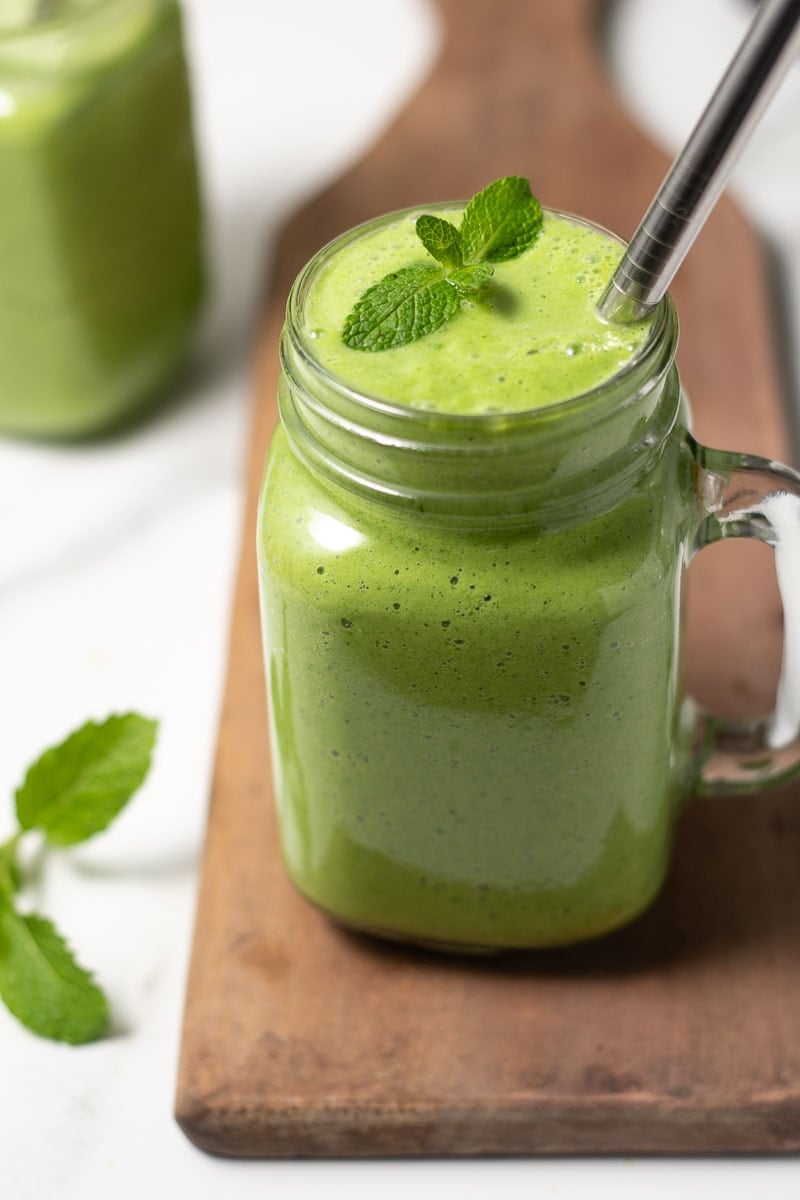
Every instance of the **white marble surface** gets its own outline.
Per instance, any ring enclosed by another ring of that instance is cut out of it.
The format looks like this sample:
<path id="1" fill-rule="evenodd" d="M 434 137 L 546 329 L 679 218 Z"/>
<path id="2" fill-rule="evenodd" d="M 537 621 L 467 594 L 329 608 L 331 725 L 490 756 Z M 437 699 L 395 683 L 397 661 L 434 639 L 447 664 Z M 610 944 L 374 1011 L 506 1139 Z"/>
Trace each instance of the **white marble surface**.
<path id="1" fill-rule="evenodd" d="M 239 1163 L 207 1158 L 186 1143 L 171 1118 L 182 999 L 241 515 L 241 467 L 246 429 L 248 352 L 270 234 L 284 212 L 358 153 L 423 73 L 435 50 L 437 31 L 423 0 L 293 0 L 292 4 L 251 0 L 186 0 L 216 285 L 191 372 L 182 383 L 180 404 L 122 440 L 70 450 L 0 442 L 0 728 L 1 837 L 10 821 L 10 797 L 29 759 L 89 716 L 135 707 L 163 720 L 156 761 L 148 783 L 113 829 L 83 849 L 53 858 L 32 902 L 58 919 L 85 962 L 95 967 L 114 1004 L 114 1037 L 78 1051 L 33 1039 L 0 1008 L 0 1195 L 16 1200 L 164 1197 L 346 1196 L 349 1200 L 447 1188 L 468 1200 L 500 1187 L 507 1197 L 670 1197 L 678 1190 L 709 1200 L 748 1198 L 759 1188 L 776 1200 L 800 1195 L 800 1160 L 577 1160 L 386 1163 Z M 749 15 L 744 0 L 620 0 L 613 29 L 614 62 L 624 89 L 658 137 L 674 144 L 685 132 Z M 795 330 L 800 304 L 800 79 L 796 70 L 737 176 L 740 193 L 785 254 Z"/>

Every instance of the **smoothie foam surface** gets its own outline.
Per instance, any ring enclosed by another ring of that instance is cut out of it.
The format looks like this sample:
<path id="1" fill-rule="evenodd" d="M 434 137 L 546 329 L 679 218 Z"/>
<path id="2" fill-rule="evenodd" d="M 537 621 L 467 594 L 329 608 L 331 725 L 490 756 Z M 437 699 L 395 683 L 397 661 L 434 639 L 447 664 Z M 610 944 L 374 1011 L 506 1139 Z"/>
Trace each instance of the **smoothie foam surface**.
<path id="1" fill-rule="evenodd" d="M 411 344 L 374 353 L 348 348 L 340 334 L 349 311 L 364 292 L 389 272 L 427 261 L 414 227 L 418 212 L 402 214 L 392 224 L 367 228 L 338 249 L 313 280 L 305 305 L 305 336 L 311 340 L 313 356 L 334 375 L 360 392 L 414 408 L 466 415 L 524 411 L 559 402 L 592 389 L 615 375 L 647 341 L 650 321 L 623 326 L 606 325 L 596 314 L 596 305 L 622 254 L 621 244 L 609 234 L 560 214 L 545 212 L 543 228 L 533 245 L 516 259 L 496 264 L 493 276 L 477 300 L 463 300 L 459 314 L 445 326 Z M 458 209 L 442 214 L 458 220 Z"/>

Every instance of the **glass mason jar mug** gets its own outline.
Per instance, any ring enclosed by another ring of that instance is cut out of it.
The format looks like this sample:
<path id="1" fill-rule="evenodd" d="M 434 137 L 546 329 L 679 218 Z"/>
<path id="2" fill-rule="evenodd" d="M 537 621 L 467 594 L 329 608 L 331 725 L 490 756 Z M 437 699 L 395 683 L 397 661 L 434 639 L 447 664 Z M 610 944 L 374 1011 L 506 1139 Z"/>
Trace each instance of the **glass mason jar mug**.
<path id="1" fill-rule="evenodd" d="M 468 416 L 428 412 L 359 394 L 319 364 L 304 318 L 304 303 L 316 275 L 358 230 L 324 248 L 293 285 L 282 342 L 281 422 L 271 445 L 260 508 L 258 547 L 276 793 L 284 859 L 294 883 L 315 904 L 342 923 L 389 937 L 467 950 L 565 944 L 605 933 L 637 916 L 654 898 L 666 873 L 675 818 L 685 797 L 708 789 L 751 790 L 785 777 L 800 763 L 800 612 L 800 475 L 762 459 L 701 448 L 691 436 L 674 360 L 678 323 L 669 299 L 659 307 L 646 345 L 614 376 L 595 389 L 536 411 Z M 730 536 L 756 537 L 774 546 L 787 618 L 783 670 L 775 715 L 743 728 L 703 714 L 681 690 L 682 595 L 686 565 L 699 547 Z"/>
<path id="2" fill-rule="evenodd" d="M 3 204 L 0 243 L 0 431 L 35 437 L 78 437 L 112 426 L 150 402 L 181 359 L 198 311 L 203 285 L 200 207 L 180 9 L 177 0 L 59 0 L 45 4 L 32 1 L 0 8 L 0 192 Z"/>

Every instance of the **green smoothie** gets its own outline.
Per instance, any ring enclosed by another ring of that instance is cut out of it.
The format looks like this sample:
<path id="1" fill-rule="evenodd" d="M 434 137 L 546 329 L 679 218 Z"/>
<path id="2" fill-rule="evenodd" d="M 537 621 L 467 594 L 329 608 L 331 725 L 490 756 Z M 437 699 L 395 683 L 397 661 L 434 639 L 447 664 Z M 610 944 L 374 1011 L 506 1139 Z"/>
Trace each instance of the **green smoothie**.
<path id="1" fill-rule="evenodd" d="M 372 354 L 350 349 L 340 337 L 345 318 L 366 287 L 390 272 L 426 259 L 414 227 L 414 214 L 403 217 L 388 229 L 375 230 L 349 243 L 320 274 L 306 300 L 306 320 L 315 355 L 326 368 L 362 392 L 423 409 L 462 414 L 512 412 L 549 405 L 588 390 L 610 378 L 643 344 L 650 328 L 646 321 L 630 326 L 610 326 L 599 319 L 594 308 L 621 256 L 621 243 L 596 228 L 548 213 L 533 248 L 517 258 L 500 264 L 479 299 L 464 301 L 458 319 L 420 340 L 392 350 Z"/>
<path id="2" fill-rule="evenodd" d="M 57 0 L 39 5 L 0 0 L 0 192 L 3 198 L 0 251 L 0 429 L 37 436 L 77 436 L 113 424 L 150 399 L 179 361 L 195 318 L 202 291 L 199 199 L 179 6 L 172 0 Z"/>
<path id="3" fill-rule="evenodd" d="M 350 925 L 390 936 L 460 948 L 534 947 L 565 943 L 601 934 L 632 918 L 649 903 L 664 877 L 676 804 L 686 787 L 689 763 L 678 677 L 679 608 L 684 549 L 694 510 L 678 383 L 670 365 L 675 333 L 647 326 L 615 330 L 597 320 L 593 307 L 620 254 L 619 242 L 593 227 L 551 213 L 531 250 L 496 268 L 490 296 L 468 304 L 444 328 L 405 347 L 373 354 L 348 349 L 339 334 L 344 317 L 365 288 L 418 253 L 409 216 L 374 224 L 327 251 L 299 286 L 284 341 L 283 422 L 270 447 L 258 538 L 277 796 L 285 860 L 296 885 L 318 906 Z"/>

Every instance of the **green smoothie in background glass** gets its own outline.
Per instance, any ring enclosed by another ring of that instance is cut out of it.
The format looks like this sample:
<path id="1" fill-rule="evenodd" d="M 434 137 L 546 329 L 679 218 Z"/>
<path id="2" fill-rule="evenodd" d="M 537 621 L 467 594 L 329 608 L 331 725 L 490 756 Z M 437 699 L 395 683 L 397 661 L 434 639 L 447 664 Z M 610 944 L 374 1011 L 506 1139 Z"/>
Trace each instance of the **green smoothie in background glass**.
<path id="1" fill-rule="evenodd" d="M 414 320 L 439 326 L 402 344 L 368 353 L 345 343 L 348 315 L 378 281 L 430 263 L 415 231 L 419 211 L 382 218 L 343 236 L 316 256 L 294 285 L 282 344 L 281 423 L 271 446 L 260 512 L 258 543 L 277 799 L 284 856 L 291 877 L 308 898 L 343 923 L 387 936 L 463 949 L 548 946 L 600 935 L 631 919 L 651 901 L 666 874 L 674 816 L 701 769 L 691 748 L 696 715 L 680 689 L 681 592 L 685 565 L 710 520 L 696 495 L 698 464 L 673 363 L 678 328 L 669 302 L 638 326 L 611 327 L 593 309 L 622 251 L 617 239 L 572 217 L 548 212 L 530 245 L 471 279 L 454 304 L 426 284 L 397 317 L 389 303 L 380 336 Z M 461 208 L 440 206 L 425 211 L 457 224 Z M 763 764 L 747 782 L 765 782 L 772 768 Z"/>
<path id="2" fill-rule="evenodd" d="M 0 229 L 0 431 L 44 437 L 77 437 L 112 425 L 150 401 L 181 358 L 198 309 L 202 288 L 199 199 L 180 11 L 175 0 L 0 0 L 0 193 L 4 210 Z"/>

